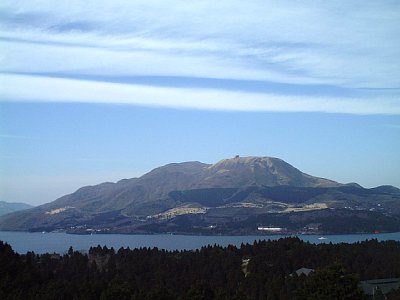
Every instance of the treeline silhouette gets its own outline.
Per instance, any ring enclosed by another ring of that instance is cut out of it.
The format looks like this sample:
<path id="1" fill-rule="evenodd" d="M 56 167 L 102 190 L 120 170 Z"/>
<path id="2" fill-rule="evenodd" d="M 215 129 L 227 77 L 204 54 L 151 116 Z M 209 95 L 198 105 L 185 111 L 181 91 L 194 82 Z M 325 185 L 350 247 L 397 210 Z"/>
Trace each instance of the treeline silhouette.
<path id="1" fill-rule="evenodd" d="M 89 253 L 81 253 L 70 248 L 68 252 L 62 255 L 54 254 L 44 254 L 38 255 L 32 252 L 21 255 L 13 251 L 10 245 L 0 241 L 0 299 L 165 299 L 299 299 L 368 299 L 358 287 L 359 280 L 400 277 L 400 242 L 371 240 L 352 244 L 311 244 L 296 238 L 286 238 L 273 241 L 256 241 L 252 244 L 243 244 L 239 247 L 234 246 L 222 247 L 216 245 L 204 247 L 194 251 L 168 251 L 155 248 L 126 249 L 122 248 L 117 251 L 111 248 L 97 246 L 90 248 Z M 314 269 L 308 276 L 304 275 L 297 276 L 294 272 L 303 267 Z M 400 299 L 400 290 L 387 295 L 387 299 Z"/>

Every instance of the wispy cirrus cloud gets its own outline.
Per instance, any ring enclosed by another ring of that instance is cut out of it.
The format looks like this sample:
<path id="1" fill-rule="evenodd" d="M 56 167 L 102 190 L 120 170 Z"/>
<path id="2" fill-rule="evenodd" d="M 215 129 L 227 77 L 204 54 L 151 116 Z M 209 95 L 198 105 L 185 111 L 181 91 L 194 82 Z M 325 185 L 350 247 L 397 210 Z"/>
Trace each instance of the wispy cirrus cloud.
<path id="1" fill-rule="evenodd" d="M 5 134 L 0 134 L 0 139 L 35 139 L 34 137 L 28 136 L 19 135 Z"/>
<path id="2" fill-rule="evenodd" d="M 249 112 L 256 111 L 299 112 L 325 112 L 359 114 L 400 114 L 400 104 L 396 98 L 382 98 L 360 99 L 348 97 L 309 96 L 284 95 L 269 93 L 260 93 L 224 90 L 220 89 L 162 87 L 134 84 L 128 84 L 49 77 L 18 75 L 0 75 L 0 81 L 6 84 L 0 95 L 2 99 L 8 99 L 12 101 L 63 102 L 120 104 L 188 109 L 235 111 L 245 111 Z"/>
<path id="3" fill-rule="evenodd" d="M 293 111 L 313 111 L 359 113 L 387 113 L 398 114 L 400 79 L 400 26 L 398 20 L 400 5 L 394 1 L 364 2 L 362 6 L 357 1 L 329 2 L 258 1 L 247 3 L 242 1 L 188 2 L 175 1 L 137 1 L 130 3 L 123 1 L 98 1 L 93 5 L 78 1 L 53 3 L 46 1 L 3 1 L 0 7 L 0 68 L 3 100 L 39 101 L 50 98 L 49 93 L 55 89 L 47 84 L 57 84 L 58 91 L 65 91 L 64 96 L 54 95 L 53 100 L 66 101 L 106 102 L 100 95 L 90 95 L 88 87 L 92 85 L 107 94 L 108 103 L 122 103 L 203 109 Z M 171 78 L 215 80 L 211 90 L 200 89 L 171 86 L 157 87 L 149 80 L 146 85 L 123 85 L 112 82 L 115 76 L 142 76 L 162 78 Z M 304 92 L 296 95 L 285 90 L 256 92 L 242 88 L 239 92 L 219 85 L 220 80 L 252 81 L 297 86 L 304 86 Z M 35 91 L 22 89 L 10 83 L 18 81 L 23 86 L 29 86 L 27 79 L 44 88 Z M 311 89 L 320 89 L 321 85 L 329 86 L 325 95 L 315 95 Z M 102 76 L 104 80 L 92 82 L 81 80 L 83 76 Z M 346 95 L 331 92 L 336 89 L 347 89 Z M 367 91 L 359 92 L 359 88 L 373 88 L 379 91 Z M 70 79 L 48 78 L 50 73 L 57 77 L 66 76 Z M 33 73 L 46 76 L 22 77 Z"/>

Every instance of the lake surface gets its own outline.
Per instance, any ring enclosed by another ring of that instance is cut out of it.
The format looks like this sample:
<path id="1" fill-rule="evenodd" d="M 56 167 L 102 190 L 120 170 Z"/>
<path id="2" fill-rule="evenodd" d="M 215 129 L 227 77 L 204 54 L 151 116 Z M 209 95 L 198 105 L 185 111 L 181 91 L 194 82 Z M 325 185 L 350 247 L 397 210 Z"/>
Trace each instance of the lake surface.
<path id="1" fill-rule="evenodd" d="M 76 250 L 87 251 L 90 247 L 99 245 L 103 246 L 112 247 L 117 250 L 122 247 L 138 248 L 143 247 L 158 247 L 159 249 L 176 250 L 189 250 L 201 248 L 203 246 L 217 244 L 222 246 L 233 245 L 240 246 L 241 243 L 252 243 L 256 240 L 265 239 L 275 240 L 289 235 L 268 235 L 246 236 L 199 236 L 162 234 L 158 235 L 132 235 L 110 234 L 80 235 L 74 235 L 63 233 L 44 233 L 12 232 L 4 232 L 0 231 L 0 240 L 4 241 L 10 244 L 15 251 L 19 253 L 25 253 L 32 250 L 36 253 L 65 253 L 71 245 Z M 393 240 L 400 241 L 400 232 L 395 233 L 371 234 L 331 235 L 323 236 L 327 239 L 320 239 L 322 236 L 312 235 L 297 235 L 301 239 L 313 243 L 353 243 L 369 239 L 388 240 Z"/>

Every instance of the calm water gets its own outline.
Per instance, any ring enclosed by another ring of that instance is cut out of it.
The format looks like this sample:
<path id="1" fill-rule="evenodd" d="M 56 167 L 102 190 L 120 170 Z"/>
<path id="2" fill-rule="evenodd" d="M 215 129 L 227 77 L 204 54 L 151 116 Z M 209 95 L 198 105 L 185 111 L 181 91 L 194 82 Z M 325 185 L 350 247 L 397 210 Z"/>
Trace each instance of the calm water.
<path id="1" fill-rule="evenodd" d="M 4 232 L 0 231 L 0 240 L 4 241 L 10 244 L 14 250 L 20 253 L 25 253 L 28 251 L 33 251 L 37 253 L 65 253 L 71 245 L 76 250 L 83 250 L 87 251 L 91 246 L 104 245 L 118 249 L 121 247 L 137 248 L 142 247 L 156 247 L 169 250 L 197 249 L 203 246 L 217 244 L 222 246 L 226 246 L 230 244 L 238 246 L 242 243 L 252 243 L 256 240 L 263 239 L 277 239 L 287 236 L 277 235 L 253 236 L 199 236 L 177 235 L 131 235 L 109 234 L 83 235 L 74 235 L 62 233 L 38 233 L 16 232 Z M 343 242 L 348 243 L 352 243 L 375 238 L 379 240 L 393 240 L 400 241 L 400 232 L 396 233 L 372 234 L 334 235 L 326 235 L 324 239 L 319 239 L 321 236 L 309 235 L 298 235 L 302 240 L 314 243 L 339 243 Z"/>

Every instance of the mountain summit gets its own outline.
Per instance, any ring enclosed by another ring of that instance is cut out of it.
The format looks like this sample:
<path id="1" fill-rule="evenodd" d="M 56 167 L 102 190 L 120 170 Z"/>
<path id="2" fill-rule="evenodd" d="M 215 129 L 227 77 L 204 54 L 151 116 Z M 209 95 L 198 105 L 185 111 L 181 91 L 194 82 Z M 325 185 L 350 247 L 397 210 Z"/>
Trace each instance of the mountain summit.
<path id="1" fill-rule="evenodd" d="M 291 165 L 278 158 L 268 157 L 257 157 L 253 156 L 247 157 L 241 157 L 237 156 L 234 158 L 222 160 L 204 170 L 203 176 L 197 186 L 208 187 L 212 186 L 217 187 L 241 187 L 253 185 L 254 186 L 273 186 L 286 185 L 300 187 L 331 187 L 341 185 L 336 182 L 321 178 L 311 176 L 300 171 Z"/>
<path id="2" fill-rule="evenodd" d="M 302 211 L 302 206 L 307 210 L 317 210 L 331 208 L 350 207 L 356 209 L 371 209 L 368 199 L 379 200 L 383 203 L 387 200 L 394 201 L 392 195 L 399 195 L 396 188 L 388 188 L 364 189 L 357 184 L 344 185 L 331 180 L 315 177 L 304 173 L 279 158 L 265 157 L 237 157 L 224 159 L 214 164 L 195 162 L 172 163 L 155 169 L 138 178 L 124 179 L 114 183 L 106 182 L 98 185 L 82 187 L 72 194 L 66 195 L 50 203 L 42 205 L 26 211 L 9 214 L 0 218 L 0 230 L 67 230 L 91 227 L 115 231 L 121 228 L 130 228 L 127 232 L 136 231 L 137 226 L 186 215 L 203 215 L 206 224 L 212 215 L 218 215 L 222 221 L 239 214 L 243 218 L 262 213 L 281 213 Z"/>

